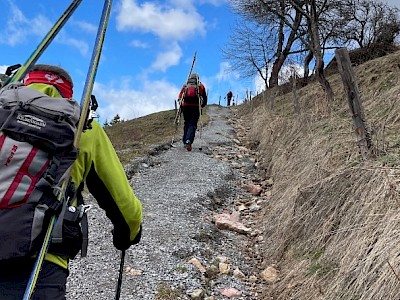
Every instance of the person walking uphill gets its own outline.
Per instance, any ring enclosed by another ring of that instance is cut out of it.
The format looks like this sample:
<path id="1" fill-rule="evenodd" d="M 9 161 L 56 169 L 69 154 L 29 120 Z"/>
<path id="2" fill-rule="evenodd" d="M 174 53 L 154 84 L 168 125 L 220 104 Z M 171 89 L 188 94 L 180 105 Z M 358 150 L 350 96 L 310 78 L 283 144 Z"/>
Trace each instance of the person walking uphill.
<path id="1" fill-rule="evenodd" d="M 199 75 L 193 72 L 190 77 L 186 84 L 184 84 L 181 90 L 179 95 L 179 99 L 183 99 L 182 106 L 182 111 L 184 119 L 184 131 L 183 135 L 182 140 L 187 151 L 191 151 L 193 142 L 195 138 L 195 134 L 197 129 L 197 125 L 200 115 L 202 107 L 203 109 L 207 104 L 207 94 L 204 86 L 199 80 Z"/>
<path id="2" fill-rule="evenodd" d="M 233 96 L 233 95 L 232 91 L 229 91 L 226 96 L 227 102 L 227 106 L 230 106 L 231 104 L 231 100 Z"/>
<path id="3" fill-rule="evenodd" d="M 140 241 L 142 229 L 142 206 L 129 184 L 123 168 L 111 143 L 104 130 L 98 122 L 92 121 L 90 128 L 82 133 L 79 146 L 79 153 L 71 168 L 71 177 L 73 184 L 76 188 L 72 194 L 76 196 L 70 205 L 76 207 L 83 202 L 82 193 L 85 181 L 89 191 L 97 201 L 100 207 L 104 209 L 113 226 L 112 235 L 114 246 L 120 250 L 125 250 Z M 82 248 L 82 239 L 75 240 L 72 238 L 62 243 L 61 247 L 51 243 L 43 264 L 31 300 L 66 300 L 66 282 L 69 275 L 68 263 Z M 42 64 L 33 66 L 24 79 L 24 85 L 50 97 L 57 101 L 67 101 L 61 98 L 72 98 L 73 92 L 73 83 L 69 74 L 60 67 Z M 0 300 L 22 299 L 34 265 L 35 257 L 12 257 L 0 260 Z M 63 240 L 67 231 L 76 229 L 68 222 L 64 222 L 66 227 L 63 231 Z M 0 236 L 1 243 L 7 243 L 9 236 Z M 0 181 L 0 202 L 3 187 Z M 72 255 L 70 248 L 79 248 Z M 2 132 L 0 132 L 0 150 L 1 148 L 1 138 Z M 28 118 L 22 120 L 28 122 Z M 36 121 L 36 125 L 40 124 Z"/>

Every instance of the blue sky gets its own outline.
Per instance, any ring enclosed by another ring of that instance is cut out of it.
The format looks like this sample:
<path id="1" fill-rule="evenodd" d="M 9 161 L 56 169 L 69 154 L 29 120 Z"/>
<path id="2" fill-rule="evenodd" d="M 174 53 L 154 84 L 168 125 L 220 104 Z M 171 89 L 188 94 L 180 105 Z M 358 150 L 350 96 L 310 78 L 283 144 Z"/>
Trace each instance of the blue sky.
<path id="1" fill-rule="evenodd" d="M 168 0 L 158 1 L 136 0 L 114 0 L 93 93 L 97 96 L 100 105 L 98 112 L 102 123 L 118 114 L 126 120 L 156 112 L 174 108 L 174 102 L 182 85 L 187 77 L 194 52 L 197 51 L 197 62 L 194 69 L 200 76 L 208 91 L 210 103 L 217 103 L 221 97 L 221 104 L 225 104 L 224 97 L 230 88 L 235 96 L 239 95 L 239 103 L 245 96 L 246 90 L 257 91 L 256 80 L 244 80 L 234 72 L 229 71 L 229 63 L 222 58 L 221 49 L 227 42 L 232 28 L 238 17 L 231 12 L 227 0 Z M 0 72 L 4 72 L 6 66 L 25 62 L 55 22 L 70 4 L 71 0 L 38 0 L 34 1 L 20 0 L 0 0 L 0 10 L 2 14 L 0 21 Z M 38 62 L 58 65 L 68 70 L 74 79 L 75 89 L 74 97 L 80 102 L 82 95 L 82 91 L 103 6 L 103 0 L 83 0 L 80 5 L 59 34 L 42 56 Z M 400 6 L 397 0 L 388 0 L 387 4 Z"/>
<path id="2" fill-rule="evenodd" d="M 246 89 L 254 90 L 254 82 L 241 79 L 233 72 L 227 71 L 229 64 L 223 60 L 220 49 L 226 44 L 231 29 L 237 17 L 231 12 L 226 0 L 176 0 L 158 1 L 114 0 L 93 93 L 99 101 L 100 121 L 109 120 L 118 113 L 125 120 L 157 112 L 174 108 L 174 102 L 182 85 L 187 78 L 194 52 L 197 51 L 197 62 L 194 69 L 208 90 L 210 103 L 218 103 L 220 95 L 222 104 L 224 96 L 230 88 L 239 98 L 244 98 Z M 0 23 L 0 73 L 7 66 L 18 63 L 24 63 L 45 35 L 71 2 L 66 0 L 40 0 L 36 1 L 16 0 L 0 0 L 0 9 L 2 16 Z M 38 62 L 58 65 L 68 70 L 75 81 L 74 96 L 80 103 L 82 91 L 103 6 L 103 1 L 95 0 L 83 0 L 80 5 L 53 42 L 44 53 Z"/>

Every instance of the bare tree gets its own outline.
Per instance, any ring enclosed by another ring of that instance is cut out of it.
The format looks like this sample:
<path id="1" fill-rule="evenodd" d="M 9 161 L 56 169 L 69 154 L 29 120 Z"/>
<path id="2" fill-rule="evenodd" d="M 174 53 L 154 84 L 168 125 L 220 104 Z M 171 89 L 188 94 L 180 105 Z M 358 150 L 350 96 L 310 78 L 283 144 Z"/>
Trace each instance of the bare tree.
<path id="1" fill-rule="evenodd" d="M 288 0 L 296 11 L 297 12 L 301 13 L 306 20 L 308 33 L 308 39 L 302 38 L 302 34 L 300 38 L 309 51 L 312 52 L 315 60 L 315 75 L 324 90 L 328 103 L 334 100 L 334 94 L 329 82 L 324 75 L 324 56 L 323 47 L 321 39 L 320 22 L 321 16 L 330 9 L 330 5 L 335 1 L 332 0 Z"/>
<path id="2" fill-rule="evenodd" d="M 245 77 L 251 77 L 257 75 L 263 79 L 266 90 L 268 87 L 268 79 L 269 69 L 275 53 L 273 46 L 275 43 L 276 35 L 273 30 L 267 26 L 248 22 L 238 22 L 232 32 L 228 43 L 225 48 L 221 49 L 224 58 L 230 61 L 232 69 L 240 72 Z"/>
<path id="3" fill-rule="evenodd" d="M 297 13 L 292 17 L 289 8 L 290 8 L 285 0 L 266 1 L 258 0 L 231 0 L 231 4 L 236 12 L 252 22 L 256 22 L 262 26 L 268 26 L 272 31 L 276 40 L 268 39 L 269 44 L 274 48 L 274 59 L 268 61 L 272 62 L 271 71 L 269 79 L 269 88 L 271 88 L 278 85 L 279 79 L 279 73 L 284 65 L 287 58 L 292 52 L 294 43 L 298 40 L 297 33 L 302 20 L 302 14 Z M 283 19 L 279 17 L 281 15 L 287 16 L 287 22 L 291 23 L 290 27 L 285 23 Z M 274 11 L 278 11 L 280 13 L 274 13 Z"/>
<path id="4" fill-rule="evenodd" d="M 330 10 L 337 1 L 335 0 L 247 0 L 231 0 L 237 5 L 238 1 L 248 14 L 252 13 L 255 14 L 257 20 L 261 20 L 263 15 L 271 16 L 275 16 L 275 18 L 270 17 L 266 20 L 279 20 L 279 24 L 283 24 L 293 32 L 295 37 L 301 40 L 306 50 L 310 51 L 315 61 L 315 75 L 322 87 L 327 97 L 328 101 L 332 101 L 334 97 L 332 89 L 324 74 L 324 60 L 323 43 L 320 24 L 323 15 Z M 309 58 L 308 62 L 312 61 Z"/>
<path id="5" fill-rule="evenodd" d="M 341 42 L 351 47 L 351 45 L 355 43 L 359 48 L 370 47 L 372 44 L 381 43 L 392 45 L 395 39 L 400 33 L 399 9 L 388 5 L 378 0 L 341 0 L 342 4 L 339 9 L 338 16 L 344 20 L 343 29 L 338 37 Z"/>
<path id="6" fill-rule="evenodd" d="M 288 31 L 288 35 L 286 38 L 285 32 L 287 31 L 287 27 L 284 21 L 280 17 L 279 22 L 279 36 L 278 34 L 279 39 L 277 45 L 276 58 L 273 64 L 271 72 L 270 82 L 270 86 L 278 85 L 278 79 L 279 73 L 283 66 L 287 58 L 291 53 L 292 47 L 295 42 L 297 38 L 297 34 L 302 20 L 302 16 L 297 10 L 294 17 L 292 20 L 292 28 Z M 285 6 L 284 1 L 279 1 L 279 9 L 283 15 L 287 9 Z"/>

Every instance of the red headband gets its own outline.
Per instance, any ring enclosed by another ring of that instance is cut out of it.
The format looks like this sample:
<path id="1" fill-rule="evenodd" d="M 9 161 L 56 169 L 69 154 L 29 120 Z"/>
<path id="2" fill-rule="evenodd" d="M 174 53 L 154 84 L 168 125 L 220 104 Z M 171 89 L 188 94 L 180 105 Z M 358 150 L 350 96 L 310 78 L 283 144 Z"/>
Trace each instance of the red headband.
<path id="1" fill-rule="evenodd" d="M 60 76 L 52 72 L 48 71 L 41 71 L 32 71 L 28 73 L 24 79 L 24 85 L 28 85 L 32 83 L 42 83 L 52 85 L 57 88 L 61 95 L 66 98 L 72 98 L 73 92 L 73 87 L 71 82 Z"/>

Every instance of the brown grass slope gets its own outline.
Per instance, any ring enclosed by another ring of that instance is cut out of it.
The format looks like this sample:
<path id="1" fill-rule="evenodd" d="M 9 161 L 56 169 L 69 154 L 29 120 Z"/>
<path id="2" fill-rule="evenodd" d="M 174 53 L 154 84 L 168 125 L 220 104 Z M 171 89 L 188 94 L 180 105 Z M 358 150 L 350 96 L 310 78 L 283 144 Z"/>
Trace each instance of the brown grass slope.
<path id="1" fill-rule="evenodd" d="M 106 132 L 117 151 L 119 157 L 123 164 L 129 163 L 134 158 L 148 154 L 156 144 L 171 143 L 176 128 L 174 122 L 176 114 L 175 110 L 169 110 L 155 113 L 145 116 L 115 124 L 113 126 L 105 128 Z M 178 129 L 177 131 L 176 137 L 178 137 Z"/>
<path id="2" fill-rule="evenodd" d="M 155 113 L 141 117 L 121 122 L 109 127 L 104 128 L 114 146 L 120 159 L 123 164 L 127 164 L 136 158 L 144 156 L 153 153 L 160 147 L 169 147 L 173 138 L 175 142 L 181 142 L 181 138 L 183 133 L 183 116 L 180 117 L 178 127 L 175 126 L 176 110 L 169 110 Z M 198 125 L 199 131 L 201 126 L 205 126 L 209 120 L 207 114 L 207 107 L 204 107 Z"/>
<path id="3" fill-rule="evenodd" d="M 354 68 L 368 126 L 372 134 L 375 158 L 368 161 L 361 160 L 353 131 L 346 98 L 340 76 L 335 73 L 328 78 L 336 95 L 334 103 L 330 103 L 330 114 L 324 107 L 324 93 L 317 82 L 298 90 L 302 112 L 300 116 L 293 114 L 292 93 L 276 98 L 276 110 L 271 114 L 259 95 L 254 101 L 254 111 L 250 114 L 250 104 L 245 104 L 238 108 L 251 130 L 249 134 L 249 144 L 257 148 L 260 174 L 273 179 L 272 195 L 263 211 L 263 221 L 262 226 L 264 238 L 263 252 L 264 266 L 276 264 L 280 272 L 279 280 L 265 288 L 262 299 L 311 299 L 382 300 L 400 299 L 400 80 L 400 50 L 384 57 L 369 61 Z"/>

